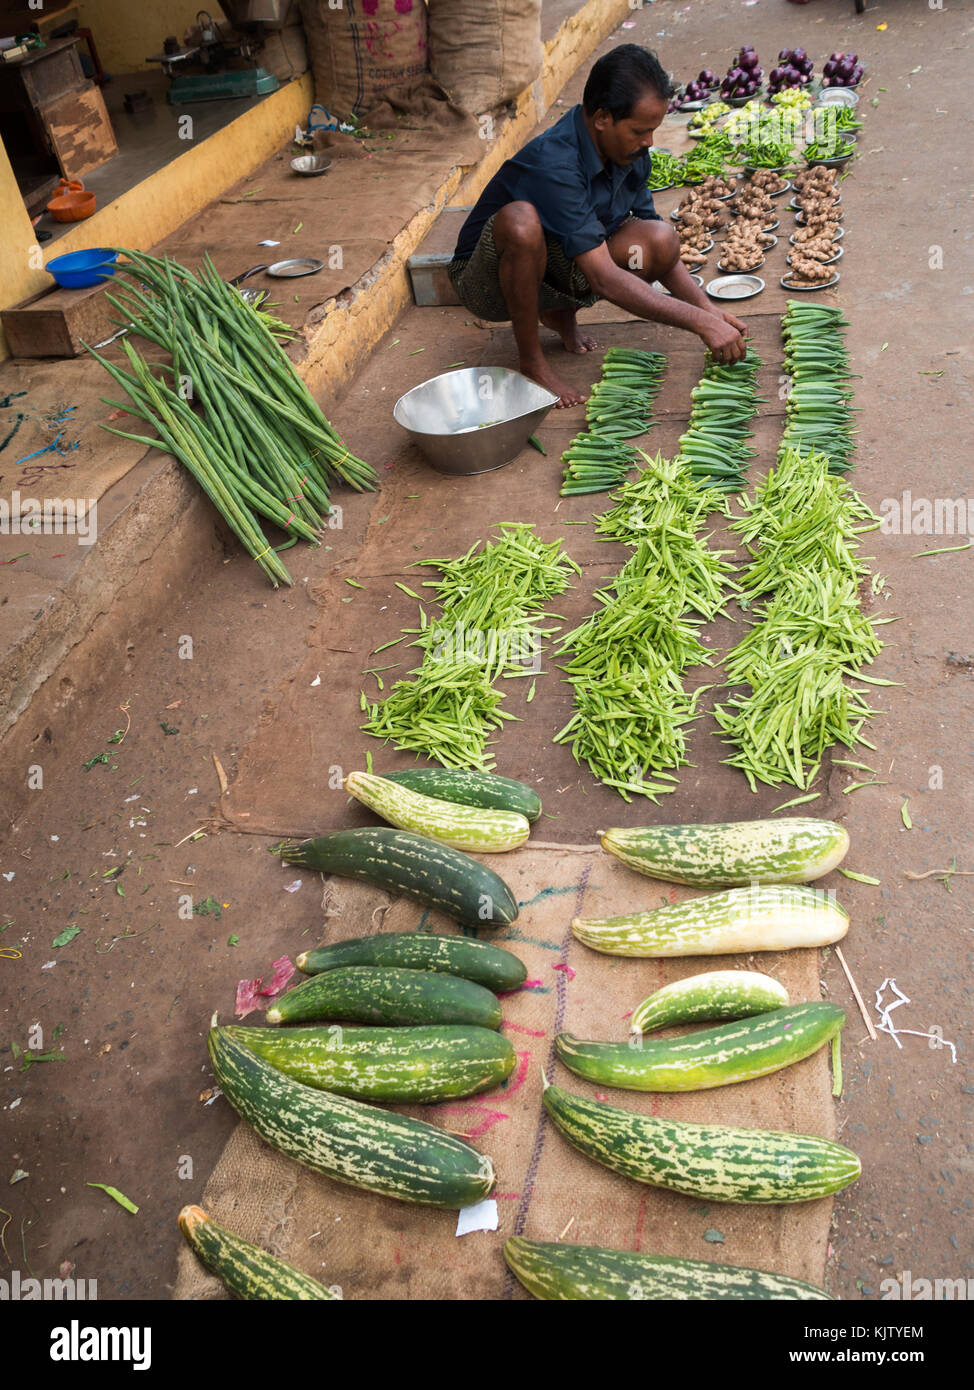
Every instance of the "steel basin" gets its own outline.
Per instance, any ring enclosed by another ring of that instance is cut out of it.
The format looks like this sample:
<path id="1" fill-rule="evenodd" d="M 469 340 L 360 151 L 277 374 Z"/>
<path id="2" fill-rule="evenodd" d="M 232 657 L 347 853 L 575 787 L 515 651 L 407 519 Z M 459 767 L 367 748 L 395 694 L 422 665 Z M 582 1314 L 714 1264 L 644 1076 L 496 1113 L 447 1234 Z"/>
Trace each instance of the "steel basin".
<path id="1" fill-rule="evenodd" d="M 399 398 L 394 408 L 394 419 L 403 427 L 435 469 L 446 474 L 472 475 L 497 469 L 512 461 L 559 398 L 518 372 L 503 368 L 485 366 L 459 369 L 440 375 L 420 384 Z"/>

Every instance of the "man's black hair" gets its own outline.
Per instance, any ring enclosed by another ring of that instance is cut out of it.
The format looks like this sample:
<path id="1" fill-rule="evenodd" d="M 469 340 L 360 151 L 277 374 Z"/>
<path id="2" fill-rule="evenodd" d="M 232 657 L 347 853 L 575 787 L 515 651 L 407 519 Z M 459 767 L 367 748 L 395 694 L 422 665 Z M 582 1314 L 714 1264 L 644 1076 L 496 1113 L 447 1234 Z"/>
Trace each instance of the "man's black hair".
<path id="1" fill-rule="evenodd" d="M 667 99 L 672 95 L 673 89 L 668 76 L 652 51 L 635 44 L 625 44 L 614 49 L 599 59 L 591 69 L 583 92 L 583 108 L 587 115 L 593 115 L 600 110 L 607 110 L 615 122 L 629 117 L 635 105 L 649 88 L 660 97 Z"/>

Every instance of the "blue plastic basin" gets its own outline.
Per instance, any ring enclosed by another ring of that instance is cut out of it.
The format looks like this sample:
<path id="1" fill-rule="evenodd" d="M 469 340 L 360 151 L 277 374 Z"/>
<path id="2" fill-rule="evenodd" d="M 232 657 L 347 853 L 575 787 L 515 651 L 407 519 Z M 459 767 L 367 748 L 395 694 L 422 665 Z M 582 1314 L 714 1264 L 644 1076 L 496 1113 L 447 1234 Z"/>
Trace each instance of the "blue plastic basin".
<path id="1" fill-rule="evenodd" d="M 59 286 L 66 288 L 82 288 L 94 285 L 114 275 L 118 252 L 109 248 L 91 248 L 60 256 L 46 263 L 45 269 L 52 275 Z"/>

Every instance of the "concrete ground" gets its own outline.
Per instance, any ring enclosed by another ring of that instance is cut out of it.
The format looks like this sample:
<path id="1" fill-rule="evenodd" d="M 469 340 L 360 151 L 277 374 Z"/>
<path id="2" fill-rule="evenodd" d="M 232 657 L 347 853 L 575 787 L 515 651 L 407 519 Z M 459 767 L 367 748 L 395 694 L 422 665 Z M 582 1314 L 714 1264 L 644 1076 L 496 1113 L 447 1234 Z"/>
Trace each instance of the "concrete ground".
<path id="1" fill-rule="evenodd" d="M 412 623 L 416 606 L 393 587 L 411 558 L 462 552 L 496 520 L 531 520 L 583 562 L 583 580 L 557 607 L 568 622 L 590 610 L 592 591 L 620 562 L 576 522 L 603 508 L 581 499 L 558 505 L 558 451 L 571 423 L 550 415 L 540 436 L 555 447 L 467 484 L 433 476 L 404 444 L 388 413 L 401 390 L 459 360 L 514 365 L 509 330 L 479 328 L 463 310 L 409 309 L 331 413 L 353 448 L 377 464 L 382 489 L 372 497 L 341 497 L 343 527 L 327 534 L 323 549 L 285 552 L 296 587 L 276 593 L 202 511 L 186 550 L 145 572 L 137 606 L 96 619 L 112 631 L 114 660 L 94 670 L 77 647 L 32 711 L 43 784 L 0 848 L 3 890 L 0 943 L 4 984 L 1 1032 L 7 1168 L 30 1173 L 7 1190 L 4 1245 L 13 1266 L 52 1276 L 66 1260 L 106 1298 L 164 1298 L 175 1268 L 175 1212 L 197 1198 L 236 1119 L 224 1101 L 212 1104 L 203 1035 L 212 1010 L 230 1015 L 235 983 L 315 940 L 322 921 L 316 884 L 286 894 L 262 836 L 215 832 L 211 818 L 221 791 L 213 756 L 259 808 L 282 780 L 313 781 L 312 759 L 356 767 L 370 741 L 359 732 L 362 640 L 377 645 Z M 869 1039 L 836 959 L 823 959 L 824 990 L 848 1009 L 840 1136 L 863 1157 L 863 1179 L 836 1201 L 828 1288 L 840 1299 L 878 1298 L 884 1278 L 966 1278 L 973 1274 L 970 1235 L 972 1153 L 970 1033 L 971 882 L 961 875 L 908 879 L 905 871 L 974 870 L 969 775 L 974 627 L 969 600 L 971 551 L 913 559 L 918 551 L 964 543 L 965 537 L 875 533 L 866 548 L 886 580 L 881 614 L 898 617 L 875 673 L 904 684 L 876 692 L 871 763 L 883 784 L 844 795 L 856 774 L 838 766 L 827 772 L 816 813 L 841 818 L 853 839 L 848 865 L 881 886 L 831 879 L 853 920 L 843 953 L 868 1005 L 890 976 L 911 1001 L 894 1014 L 898 1027 L 936 1036 Z M 643 7 L 614 39 L 646 42 L 683 78 L 727 62 L 741 42 L 752 41 L 764 59 L 801 41 L 819 63 L 833 48 L 855 48 L 867 63 L 861 157 L 843 188 L 846 236 L 839 298 L 848 318 L 861 428 L 853 483 L 876 510 L 888 499 L 965 497 L 970 486 L 969 196 L 962 157 L 970 26 L 966 12 L 887 3 L 856 17 L 850 0 L 819 0 L 806 8 L 765 0 L 744 8 L 714 0 L 707 5 Z M 771 810 L 789 791 L 749 793 L 701 722 L 693 744 L 696 764 L 664 807 L 625 807 L 549 744 L 568 707 L 551 671 L 498 748 L 500 770 L 541 783 L 551 839 L 586 842 L 608 821 L 741 819 Z M 614 323 L 601 334 L 672 351 L 674 365 L 697 353 L 696 341 Z M 670 453 L 680 432 L 679 400 L 663 395 L 658 446 Z M 337 793 L 308 812 L 324 826 L 340 824 L 345 811 Z M 65 1058 L 24 1067 L 10 1047 L 54 1048 Z M 59 692 L 86 691 L 84 718 L 59 716 Z M 141 1207 L 135 1218 L 87 1183 L 113 1184 Z M 765 395 L 774 399 L 773 339 L 764 316 Z M 573 382 L 590 383 L 597 364 L 584 358 L 564 361 Z M 328 699 L 311 704 L 311 671 L 320 671 Z M 759 476 L 774 459 L 772 430 L 754 468 Z M 261 761 L 268 746 L 278 753 L 272 778 Z M 81 931 L 64 946 L 51 945 L 68 925 Z M 905 830 L 899 808 L 908 798 L 914 828 Z M 562 99 L 579 98 L 581 72 Z"/>

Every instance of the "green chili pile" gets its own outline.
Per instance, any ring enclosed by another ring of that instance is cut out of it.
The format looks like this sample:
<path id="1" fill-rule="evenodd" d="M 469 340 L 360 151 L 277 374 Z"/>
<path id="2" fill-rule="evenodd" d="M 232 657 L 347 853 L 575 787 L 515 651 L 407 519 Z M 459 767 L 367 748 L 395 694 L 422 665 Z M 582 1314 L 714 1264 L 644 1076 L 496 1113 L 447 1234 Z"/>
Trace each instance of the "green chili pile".
<path id="1" fill-rule="evenodd" d="M 673 182 L 683 185 L 701 182 L 708 176 L 723 176 L 727 171 L 728 165 L 735 162 L 733 157 L 735 150 L 734 142 L 725 131 L 713 129 L 697 141 L 694 148 L 686 153 L 679 161 L 679 177 Z"/>

